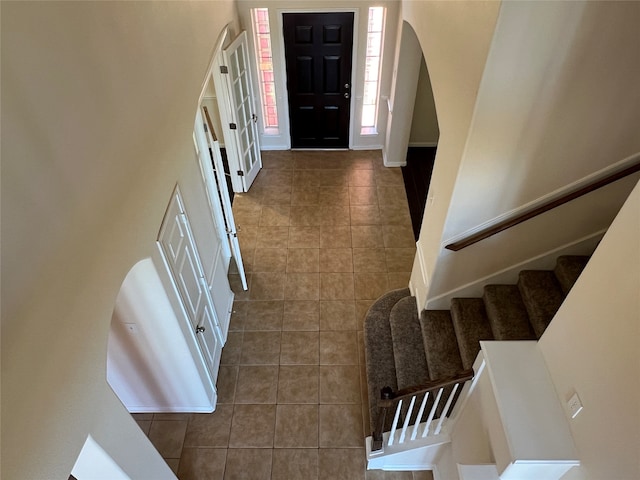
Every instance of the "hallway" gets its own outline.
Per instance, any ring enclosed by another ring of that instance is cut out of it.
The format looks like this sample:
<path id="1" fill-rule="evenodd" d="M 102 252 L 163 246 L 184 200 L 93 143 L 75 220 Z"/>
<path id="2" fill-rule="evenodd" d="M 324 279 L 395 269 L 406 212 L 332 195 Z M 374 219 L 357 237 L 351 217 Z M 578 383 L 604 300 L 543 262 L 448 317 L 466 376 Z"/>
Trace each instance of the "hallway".
<path id="1" fill-rule="evenodd" d="M 233 207 L 249 288 L 244 292 L 232 263 L 229 279 L 236 294 L 228 339 L 224 347 L 218 381 L 218 406 L 214 414 L 175 414 L 135 415 L 140 425 L 181 480 L 225 479 L 278 480 L 346 479 L 431 480 L 431 472 L 365 472 L 364 438 L 369 426 L 362 333 L 363 318 L 371 303 L 388 290 L 407 286 L 414 259 L 415 245 L 401 171 L 382 167 L 381 151 L 263 151 L 263 167 L 249 193 L 235 195 Z"/>

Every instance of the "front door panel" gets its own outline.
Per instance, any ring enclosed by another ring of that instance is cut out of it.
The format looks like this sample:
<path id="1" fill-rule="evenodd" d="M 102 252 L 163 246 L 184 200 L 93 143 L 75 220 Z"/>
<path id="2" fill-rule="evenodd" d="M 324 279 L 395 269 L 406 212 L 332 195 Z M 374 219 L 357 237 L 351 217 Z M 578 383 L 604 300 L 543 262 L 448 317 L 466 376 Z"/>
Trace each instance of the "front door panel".
<path id="1" fill-rule="evenodd" d="M 354 13 L 287 13 L 283 15 L 290 125 L 292 148 L 349 148 L 349 132 L 353 31 Z"/>

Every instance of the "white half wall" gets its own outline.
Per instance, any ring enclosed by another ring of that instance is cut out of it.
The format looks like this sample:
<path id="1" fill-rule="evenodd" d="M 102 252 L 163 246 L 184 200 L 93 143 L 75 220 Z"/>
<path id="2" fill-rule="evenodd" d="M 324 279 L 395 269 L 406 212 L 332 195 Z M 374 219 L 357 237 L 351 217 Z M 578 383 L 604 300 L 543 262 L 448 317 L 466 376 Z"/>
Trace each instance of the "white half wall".
<path id="1" fill-rule="evenodd" d="M 72 470 L 71 474 L 78 480 L 131 480 L 94 439 L 89 435 Z M 168 476 L 165 478 L 174 478 L 174 475 Z"/>

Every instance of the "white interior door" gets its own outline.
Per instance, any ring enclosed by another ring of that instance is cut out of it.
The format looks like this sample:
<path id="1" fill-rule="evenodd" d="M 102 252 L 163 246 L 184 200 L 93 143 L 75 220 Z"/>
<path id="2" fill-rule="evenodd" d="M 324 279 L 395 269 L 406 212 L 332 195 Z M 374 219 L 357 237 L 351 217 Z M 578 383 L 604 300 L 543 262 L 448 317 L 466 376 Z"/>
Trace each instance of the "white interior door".
<path id="1" fill-rule="evenodd" d="M 171 270 L 183 303 L 193 329 L 205 363 L 211 374 L 214 382 L 217 376 L 222 346 L 224 339 L 205 275 L 179 189 L 176 188 L 166 213 L 158 238 L 160 245 Z"/>
<path id="2" fill-rule="evenodd" d="M 213 382 L 217 382 L 217 374 L 219 370 L 223 341 L 221 328 L 220 328 L 212 301 L 207 301 L 204 305 L 197 323 L 196 330 L 196 337 L 202 353 L 206 365 L 213 377 Z M 205 281 L 204 288 L 207 288 Z"/>
<path id="3" fill-rule="evenodd" d="M 258 138 L 257 119 L 251 74 L 248 62 L 248 53 L 247 34 L 244 30 L 227 48 L 222 51 L 224 64 L 221 68 L 222 76 L 225 81 L 231 113 L 229 126 L 234 142 L 234 149 L 240 164 L 240 169 L 236 172 L 241 178 L 243 192 L 248 190 L 262 167 Z"/>
<path id="4" fill-rule="evenodd" d="M 201 146 L 200 150 L 210 151 L 215 179 L 219 193 L 218 197 L 221 203 L 226 230 L 232 254 L 238 270 L 244 290 L 248 289 L 239 242 L 237 236 L 237 231 L 230 198 L 226 181 L 222 158 L 218 142 L 214 134 L 213 126 L 205 106 L 203 109 L 203 117 L 207 126 L 203 133 L 206 139 L 207 146 Z"/>
<path id="5" fill-rule="evenodd" d="M 204 273 L 201 268 L 195 244 L 190 233 L 188 222 L 180 196 L 176 191 L 168 208 L 158 239 L 172 271 L 174 279 L 180 292 L 187 314 L 194 328 L 197 327 L 206 299 L 206 282 L 203 283 Z"/>

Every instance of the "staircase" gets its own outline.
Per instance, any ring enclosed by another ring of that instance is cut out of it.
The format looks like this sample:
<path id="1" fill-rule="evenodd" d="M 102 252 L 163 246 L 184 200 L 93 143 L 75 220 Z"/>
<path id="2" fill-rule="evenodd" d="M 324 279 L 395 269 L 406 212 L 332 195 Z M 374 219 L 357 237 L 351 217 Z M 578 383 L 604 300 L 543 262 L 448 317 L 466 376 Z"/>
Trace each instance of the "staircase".
<path id="1" fill-rule="evenodd" d="M 382 431 L 386 433 L 390 447 L 397 436 L 404 443 L 408 426 L 415 425 L 412 441 L 422 424 L 423 437 L 438 435 L 446 416 L 452 412 L 455 401 L 460 394 L 455 376 L 459 377 L 471 368 L 480 349 L 480 340 L 534 340 L 540 338 L 585 266 L 589 256 L 563 256 L 558 258 L 554 271 L 530 270 L 520 271 L 517 285 L 486 285 L 483 298 L 453 298 L 450 310 L 424 310 L 418 315 L 415 299 L 406 288 L 390 291 L 378 299 L 370 308 L 365 319 L 365 348 L 371 430 L 373 437 L 370 450 L 373 455 L 381 448 Z M 395 405 L 396 415 L 385 415 L 391 399 L 404 397 L 405 405 Z M 412 398 L 410 408 L 406 405 L 409 399 L 408 393 L 419 392 L 423 397 Z M 405 424 L 402 433 L 395 434 L 398 422 Z M 435 428 L 429 424 L 433 418 L 442 418 Z M 423 400 L 423 404 L 416 414 L 413 404 Z M 450 385 L 443 385 L 442 379 L 453 379 Z M 385 401 L 381 396 L 382 389 L 386 389 Z M 450 397 L 450 404 L 441 406 Z M 444 401 L 438 405 L 441 393 Z M 424 394 L 430 388 L 430 396 Z"/>

